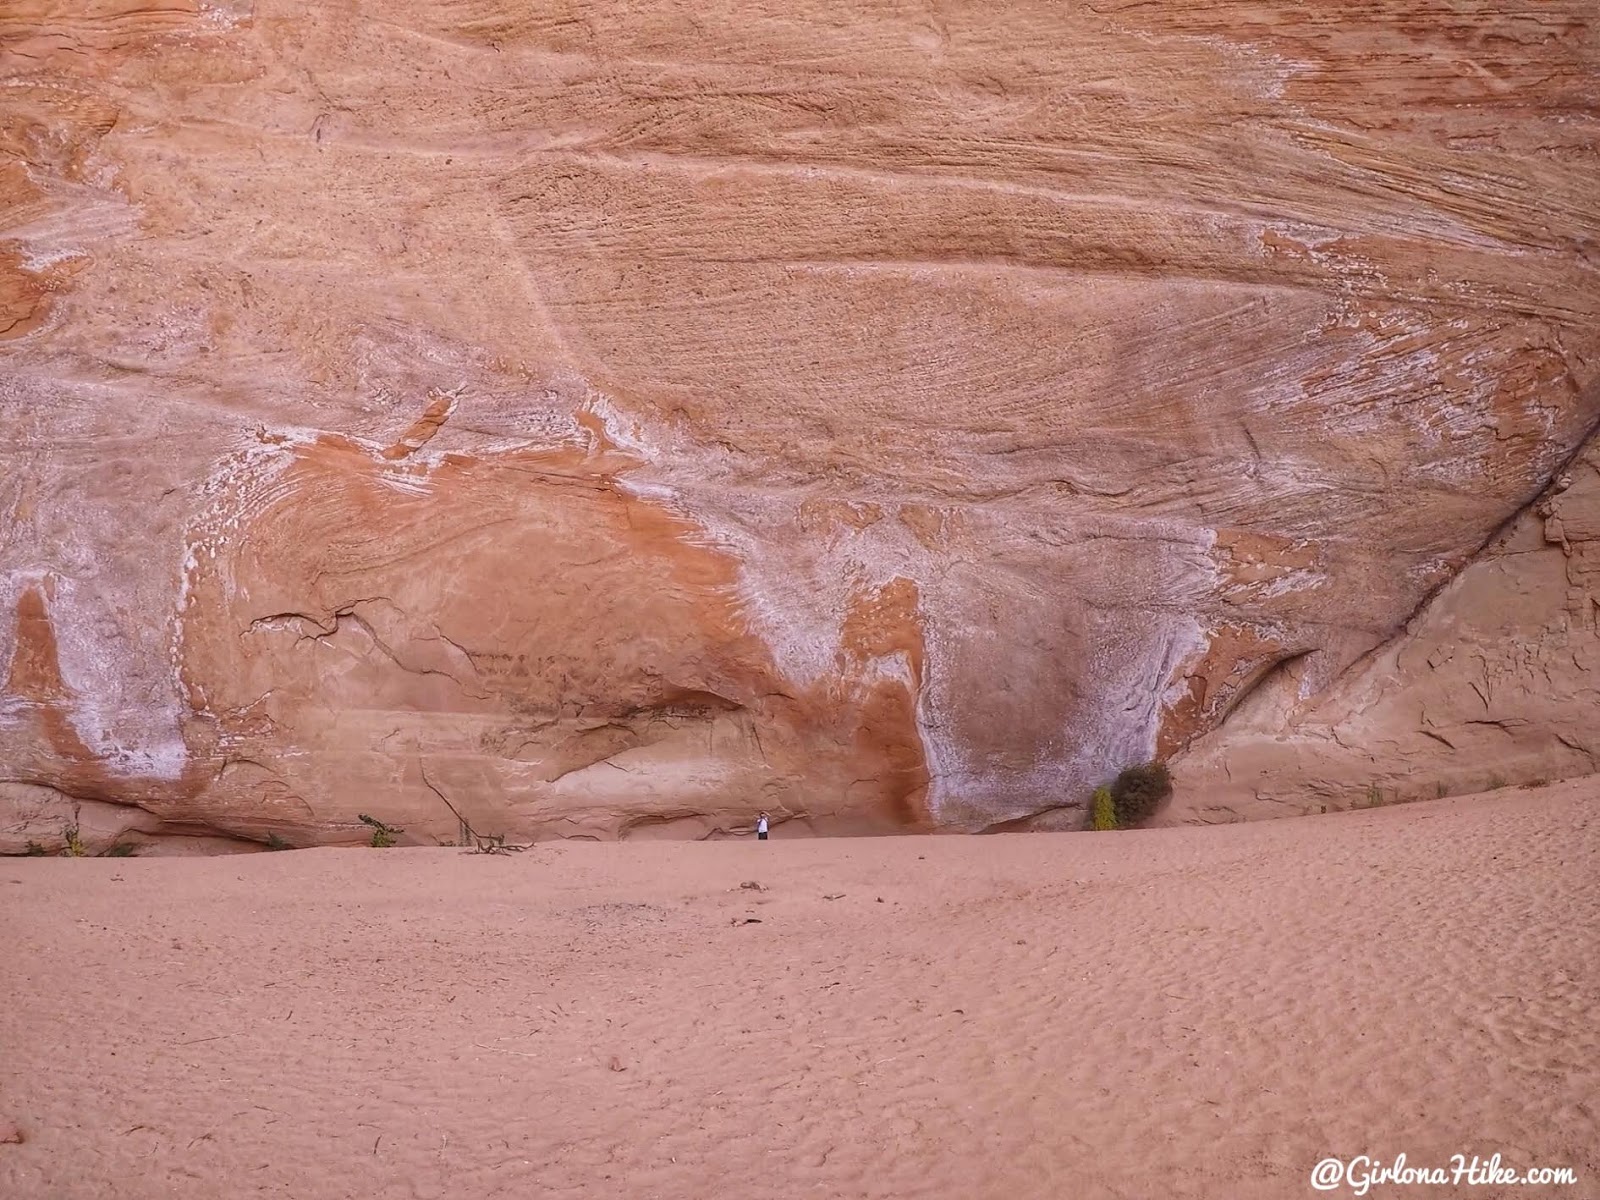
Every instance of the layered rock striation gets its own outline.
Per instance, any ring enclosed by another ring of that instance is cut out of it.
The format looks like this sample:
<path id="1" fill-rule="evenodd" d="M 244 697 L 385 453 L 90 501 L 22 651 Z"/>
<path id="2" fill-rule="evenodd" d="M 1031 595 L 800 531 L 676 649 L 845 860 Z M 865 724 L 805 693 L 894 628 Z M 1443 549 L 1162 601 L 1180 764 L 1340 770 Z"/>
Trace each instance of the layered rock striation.
<path id="1" fill-rule="evenodd" d="M 1070 821 L 1093 783 L 1150 754 L 1179 755 L 1193 780 L 1238 787 L 1181 797 L 1175 820 L 1303 811 L 1343 788 L 1589 770 L 1594 620 L 1586 596 L 1590 441 L 1600 415 L 1600 26 L 1589 3 L 931 3 L 879 5 L 448 0 L 345 4 L 13 1 L 0 24 L 0 849 L 134 837 L 200 846 L 354 840 L 366 811 L 429 841 L 479 831 L 541 836 L 715 835 L 767 808 L 794 830 L 861 832 Z M 1461 690 L 1492 676 L 1487 725 Z M 1562 700 L 1532 704 L 1553 671 Z"/>

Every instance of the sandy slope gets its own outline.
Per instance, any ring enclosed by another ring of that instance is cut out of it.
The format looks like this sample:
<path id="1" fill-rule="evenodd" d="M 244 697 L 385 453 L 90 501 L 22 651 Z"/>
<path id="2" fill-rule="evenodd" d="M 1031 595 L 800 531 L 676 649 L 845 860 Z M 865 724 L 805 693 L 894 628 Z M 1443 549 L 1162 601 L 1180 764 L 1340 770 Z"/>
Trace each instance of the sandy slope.
<path id="1" fill-rule="evenodd" d="M 1519 1189 L 1523 1196 L 1600 1196 L 1599 825 L 1589 785 L 1251 825 L 1129 834 L 682 844 L 546 845 L 515 859 L 442 850 L 328 850 L 207 860 L 10 860 L 1 864 L 0 1109 L 27 1137 L 0 1148 L 0 1195 L 7 1197 L 814 1197 L 1301 1196 L 1317 1159 L 1366 1153 L 1440 1164 L 1456 1151 L 1578 1169 L 1579 1187 Z M 1432 1188 L 1384 1195 L 1495 1195 L 1495 1189 Z"/>

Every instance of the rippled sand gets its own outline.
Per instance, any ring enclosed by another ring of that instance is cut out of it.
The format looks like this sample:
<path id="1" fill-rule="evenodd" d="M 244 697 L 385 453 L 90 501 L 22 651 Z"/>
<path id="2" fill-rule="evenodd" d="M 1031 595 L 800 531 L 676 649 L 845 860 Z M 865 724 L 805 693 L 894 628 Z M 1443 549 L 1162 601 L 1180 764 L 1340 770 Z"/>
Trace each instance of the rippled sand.
<path id="1" fill-rule="evenodd" d="M 1577 1168 L 1579 1187 L 1518 1190 L 1565 1199 L 1600 1194 L 1600 845 L 1591 784 L 1575 784 L 1380 810 L 1238 826 L 1110 834 L 707 843 L 549 844 L 510 858 L 441 850 L 324 850 L 198 860 L 8 860 L 0 864 L 0 1114 L 25 1140 L 0 1145 L 0 1197 L 960 1197 L 1278 1197 L 1308 1195 L 1311 1166 L 1331 1154 L 1443 1164 L 1456 1152 Z M 1495 1189 L 1435 1187 L 1374 1195 L 1487 1196 Z"/>

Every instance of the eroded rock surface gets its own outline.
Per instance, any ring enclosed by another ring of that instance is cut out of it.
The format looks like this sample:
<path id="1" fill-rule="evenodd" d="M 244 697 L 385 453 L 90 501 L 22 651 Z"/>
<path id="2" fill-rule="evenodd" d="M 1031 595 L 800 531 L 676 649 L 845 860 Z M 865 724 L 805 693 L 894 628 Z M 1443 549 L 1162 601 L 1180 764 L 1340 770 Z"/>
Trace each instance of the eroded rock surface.
<path id="1" fill-rule="evenodd" d="M 1199 741 L 1183 760 L 1183 791 L 1166 820 L 1226 821 L 1385 804 L 1593 774 L 1600 749 L 1600 636 L 1600 450 L 1591 447 L 1555 481 L 1549 494 L 1504 533 L 1395 639 L 1326 692 L 1307 696 L 1298 664 L 1290 664 L 1246 702 L 1222 729 Z"/>
<path id="2" fill-rule="evenodd" d="M 351 841 L 366 811 L 429 841 L 472 829 L 521 835 L 707 834 L 746 823 L 758 808 L 814 832 L 986 827 L 1073 804 L 1119 765 L 1235 728 L 1300 735 L 1385 644 L 1570 462 L 1600 420 L 1600 37 L 1588 2 L 1374 4 L 1332 12 L 1296 3 L 709 4 L 416 0 L 340 5 L 14 1 L 0 17 L 0 849 L 58 845 L 71 820 L 98 846 L 119 838 Z M 1496 558 L 1509 591 L 1474 608 L 1490 641 L 1496 604 L 1566 605 L 1574 559 L 1543 541 L 1537 554 Z M 1513 698 L 1531 680 L 1510 669 L 1485 756 L 1549 770 L 1557 727 Z M 1404 776 L 1409 736 L 1372 748 L 1374 779 Z M 1465 736 L 1466 711 L 1432 704 L 1439 737 Z M 1576 661 L 1592 654 L 1589 617 L 1567 631 Z M 1560 515 L 1568 549 L 1583 545 L 1582 518 Z M 1563 676 L 1588 705 L 1587 664 Z M 1306 807 L 1305 786 L 1262 805 Z"/>

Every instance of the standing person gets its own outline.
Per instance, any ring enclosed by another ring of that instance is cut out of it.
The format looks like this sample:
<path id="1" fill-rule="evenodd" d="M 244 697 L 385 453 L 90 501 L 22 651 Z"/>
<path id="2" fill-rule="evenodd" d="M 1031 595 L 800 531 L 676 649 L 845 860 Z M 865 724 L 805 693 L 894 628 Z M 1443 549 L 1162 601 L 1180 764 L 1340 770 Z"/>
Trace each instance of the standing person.
<path id="1" fill-rule="evenodd" d="M 763 811 L 759 815 L 756 825 L 758 840 L 768 840 L 769 820 L 768 814 Z"/>

